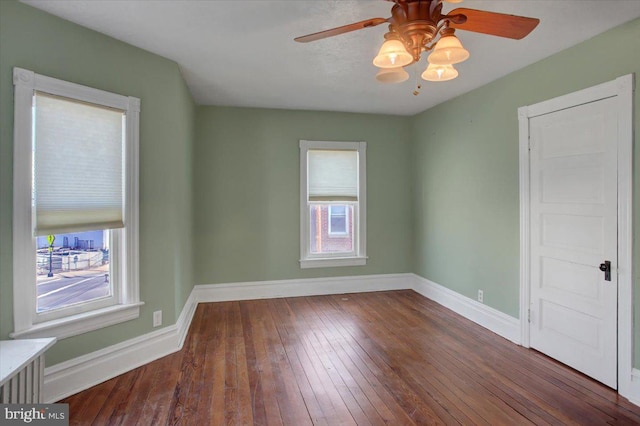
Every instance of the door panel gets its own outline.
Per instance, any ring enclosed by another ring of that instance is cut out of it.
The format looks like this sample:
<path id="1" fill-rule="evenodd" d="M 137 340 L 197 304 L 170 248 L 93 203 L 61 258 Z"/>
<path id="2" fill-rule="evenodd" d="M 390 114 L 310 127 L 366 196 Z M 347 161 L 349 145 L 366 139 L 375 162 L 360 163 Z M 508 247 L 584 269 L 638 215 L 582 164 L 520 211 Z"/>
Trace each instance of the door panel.
<path id="1" fill-rule="evenodd" d="M 545 257 L 541 259 L 541 285 L 550 291 L 564 292 L 566 297 L 576 297 L 594 300 L 598 300 L 601 296 L 600 285 L 601 274 L 594 272 L 592 267 L 563 260 L 562 259 Z"/>
<path id="2" fill-rule="evenodd" d="M 583 204 L 588 203 L 601 204 L 604 199 L 604 170 L 598 159 L 590 158 L 586 156 L 575 158 L 571 167 L 550 167 L 541 175 L 541 194 L 543 203 L 570 203 Z"/>
<path id="3" fill-rule="evenodd" d="M 617 387 L 617 233 L 617 120 L 614 99 L 605 99 L 530 119 L 531 285 L 531 309 L 530 342 L 532 347 L 612 387 Z M 611 261 L 611 281 L 604 281 L 604 274 L 598 266 L 606 260 Z"/>
<path id="4" fill-rule="evenodd" d="M 581 216 L 577 214 L 563 214 L 541 213 L 541 225 L 542 229 L 541 242 L 543 246 L 560 248 L 589 253 L 601 254 L 603 243 L 603 231 L 604 225 L 602 217 L 594 216 Z"/>

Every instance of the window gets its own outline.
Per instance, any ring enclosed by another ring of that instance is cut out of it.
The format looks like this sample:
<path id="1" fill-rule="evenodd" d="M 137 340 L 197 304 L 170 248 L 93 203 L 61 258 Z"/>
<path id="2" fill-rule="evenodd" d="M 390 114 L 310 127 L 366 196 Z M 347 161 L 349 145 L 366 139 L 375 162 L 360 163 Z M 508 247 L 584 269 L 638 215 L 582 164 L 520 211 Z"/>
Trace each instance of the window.
<path id="1" fill-rule="evenodd" d="M 351 207 L 346 205 L 329 205 L 328 208 L 329 219 L 328 224 L 328 231 L 330 236 L 340 236 L 349 234 L 349 220 L 352 215 Z"/>
<path id="2" fill-rule="evenodd" d="M 65 338 L 139 317 L 138 262 L 138 180 L 137 176 L 139 100 L 36 74 L 28 70 L 15 68 L 14 181 L 14 337 L 32 337 L 53 336 Z"/>
<path id="3" fill-rule="evenodd" d="M 36 237 L 36 313 L 44 318 L 44 313 L 52 313 L 59 311 L 64 317 L 64 309 L 76 305 L 85 304 L 85 308 L 89 307 L 89 302 L 99 302 L 103 305 L 110 305 L 118 289 L 112 286 L 109 244 L 111 231 L 107 229 L 75 233 Z"/>
<path id="4" fill-rule="evenodd" d="M 366 142 L 327 142 L 302 140 L 300 144 L 301 186 L 301 252 L 300 263 L 303 268 L 366 265 Z"/>

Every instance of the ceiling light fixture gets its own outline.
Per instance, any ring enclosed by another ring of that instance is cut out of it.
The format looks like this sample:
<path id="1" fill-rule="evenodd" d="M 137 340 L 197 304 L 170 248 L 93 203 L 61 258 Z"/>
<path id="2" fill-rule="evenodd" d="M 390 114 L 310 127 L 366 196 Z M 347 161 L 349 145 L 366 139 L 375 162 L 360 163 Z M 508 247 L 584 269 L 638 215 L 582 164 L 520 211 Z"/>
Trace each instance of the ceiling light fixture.
<path id="1" fill-rule="evenodd" d="M 451 65 L 437 65 L 430 63 L 426 69 L 421 76 L 423 79 L 428 81 L 439 82 L 451 80 L 458 76 L 458 71 Z"/>
<path id="2" fill-rule="evenodd" d="M 373 61 L 374 65 L 380 68 L 401 67 L 415 63 L 420 60 L 422 52 L 432 52 L 428 57 L 429 64 L 438 65 L 439 68 L 429 67 L 422 73 L 422 78 L 429 81 L 447 81 L 457 77 L 458 73 L 453 67 L 445 68 L 443 66 L 456 64 L 468 59 L 470 55 L 455 34 L 455 29 L 450 27 L 450 23 L 459 24 L 466 22 L 466 17 L 460 14 L 450 15 L 442 15 L 442 1 L 416 1 L 397 3 L 392 9 L 392 16 L 390 20 L 389 31 L 385 36 L 385 40 L 378 54 Z M 376 80 L 383 82 L 399 82 L 377 76 Z"/>
<path id="3" fill-rule="evenodd" d="M 387 0 L 394 3 L 391 9 L 391 18 L 373 18 L 295 38 L 295 41 L 305 43 L 389 23 L 389 31 L 384 35 L 385 40 L 376 56 L 373 60 L 373 64 L 381 69 L 376 76 L 377 81 L 389 83 L 398 83 L 408 79 L 408 73 L 402 68 L 420 61 L 422 52 L 431 52 L 427 59 L 429 64 L 421 77 L 429 81 L 447 81 L 457 77 L 459 72 L 451 65 L 467 60 L 470 55 L 455 34 L 456 29 L 519 40 L 527 36 L 539 23 L 539 19 L 465 8 L 458 8 L 446 14 L 442 14 L 443 2 L 458 3 L 463 0 Z"/>
<path id="4" fill-rule="evenodd" d="M 411 64 L 414 60 L 412 55 L 407 52 L 402 42 L 392 33 L 387 33 L 385 36 L 385 40 L 380 49 L 377 55 L 373 60 L 373 64 L 377 67 L 382 68 L 395 68 L 405 66 Z"/>
<path id="5" fill-rule="evenodd" d="M 380 82 L 387 83 L 400 83 L 405 81 L 409 79 L 409 74 L 402 66 L 394 68 L 381 68 L 376 76 L 376 80 Z"/>
<path id="6" fill-rule="evenodd" d="M 440 33 L 441 37 L 435 46 L 432 53 L 428 57 L 428 62 L 437 65 L 451 65 L 462 62 L 469 58 L 470 54 L 462 45 L 458 38 L 454 34 L 455 29 L 449 28 L 445 28 Z"/>

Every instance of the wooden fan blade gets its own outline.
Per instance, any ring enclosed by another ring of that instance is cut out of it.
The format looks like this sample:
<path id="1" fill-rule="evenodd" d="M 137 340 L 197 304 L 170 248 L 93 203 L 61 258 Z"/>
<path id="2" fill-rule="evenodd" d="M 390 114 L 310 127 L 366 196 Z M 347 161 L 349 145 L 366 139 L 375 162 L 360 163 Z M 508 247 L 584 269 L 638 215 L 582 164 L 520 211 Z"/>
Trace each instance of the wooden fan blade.
<path id="1" fill-rule="evenodd" d="M 354 31 L 379 25 L 386 22 L 389 22 L 390 18 L 372 18 L 366 20 L 323 31 L 298 37 L 294 39 L 297 42 L 302 42 L 304 43 L 318 40 Z"/>
<path id="2" fill-rule="evenodd" d="M 471 9 L 463 8 L 458 8 L 448 13 L 454 15 L 461 14 L 467 17 L 466 23 L 457 23 L 451 22 L 450 27 L 457 29 L 475 32 L 513 39 L 521 39 L 528 35 L 540 23 L 539 19 Z"/>

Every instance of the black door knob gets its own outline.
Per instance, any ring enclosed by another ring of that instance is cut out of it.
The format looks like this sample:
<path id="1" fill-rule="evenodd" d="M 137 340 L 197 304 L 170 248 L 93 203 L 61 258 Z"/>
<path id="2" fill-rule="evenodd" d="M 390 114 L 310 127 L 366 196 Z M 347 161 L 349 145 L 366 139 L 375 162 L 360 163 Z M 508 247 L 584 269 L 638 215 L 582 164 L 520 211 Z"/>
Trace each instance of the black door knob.
<path id="1" fill-rule="evenodd" d="M 608 261 L 605 261 L 599 265 L 599 269 L 605 273 L 605 277 L 604 277 L 606 281 L 611 281 L 611 262 L 607 260 Z"/>

